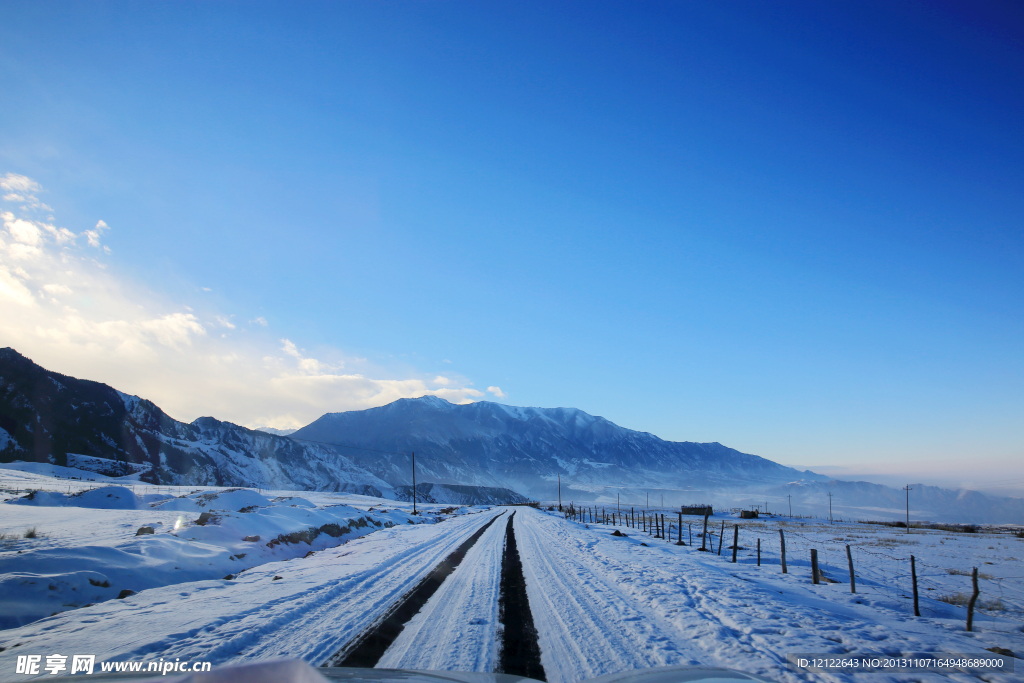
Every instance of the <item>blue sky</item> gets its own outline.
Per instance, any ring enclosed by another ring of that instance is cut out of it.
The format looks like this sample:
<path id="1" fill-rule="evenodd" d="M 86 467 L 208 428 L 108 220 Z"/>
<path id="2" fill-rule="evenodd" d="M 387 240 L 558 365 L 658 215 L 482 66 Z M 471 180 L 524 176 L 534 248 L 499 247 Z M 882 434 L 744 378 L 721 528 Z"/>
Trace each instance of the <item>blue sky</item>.
<path id="1" fill-rule="evenodd" d="M 35 224 L 48 261 L 31 262 L 25 251 L 4 253 L 8 287 L 0 340 L 48 366 L 148 396 L 181 420 L 209 414 L 249 425 L 305 423 L 323 412 L 356 408 L 429 392 L 460 400 L 500 399 L 515 405 L 572 406 L 672 440 L 716 441 L 786 463 L 850 466 L 990 463 L 995 479 L 1024 462 L 1024 126 L 1024 9 L 1011 2 L 968 8 L 952 3 L 300 3 L 23 3 L 0 8 L 0 176 L 8 174 L 6 245 L 21 245 L 13 220 Z M 66 229 L 77 238 L 61 243 L 46 226 Z"/>

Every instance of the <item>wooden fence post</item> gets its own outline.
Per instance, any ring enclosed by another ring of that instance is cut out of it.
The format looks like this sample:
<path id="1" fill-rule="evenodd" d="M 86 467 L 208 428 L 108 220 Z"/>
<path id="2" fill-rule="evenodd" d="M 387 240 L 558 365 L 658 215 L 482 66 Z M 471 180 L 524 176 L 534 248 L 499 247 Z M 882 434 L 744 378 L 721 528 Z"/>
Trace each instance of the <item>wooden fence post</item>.
<path id="1" fill-rule="evenodd" d="M 780 546 L 781 550 L 780 554 L 781 558 L 781 567 L 782 573 L 788 573 L 786 559 L 786 552 L 784 532 L 782 529 L 779 529 L 780 537 Z"/>
<path id="2" fill-rule="evenodd" d="M 705 511 L 704 523 L 702 537 L 702 546 L 699 551 L 709 551 L 706 547 L 707 531 L 708 512 Z"/>
<path id="3" fill-rule="evenodd" d="M 692 548 L 692 524 L 688 523 L 688 529 L 689 543 Z"/>
<path id="4" fill-rule="evenodd" d="M 848 560 L 850 580 L 851 593 L 856 594 L 854 567 L 851 549 L 849 545 L 846 545 L 846 552 Z"/>
<path id="5" fill-rule="evenodd" d="M 660 514 L 661 524 L 661 538 L 664 539 L 666 538 L 666 533 L 665 518 L 663 513 Z"/>
<path id="6" fill-rule="evenodd" d="M 678 514 L 678 537 L 676 545 L 685 545 L 682 539 L 681 530 L 682 532 L 682 513 L 681 510 Z"/>
<path id="7" fill-rule="evenodd" d="M 757 541 L 757 566 L 761 566 L 761 556 L 760 539 L 758 536 Z"/>
<path id="8" fill-rule="evenodd" d="M 816 549 L 811 549 L 811 557 L 812 579 L 813 584 L 819 584 L 819 580 L 818 557 Z"/>
<path id="9" fill-rule="evenodd" d="M 734 541 L 732 549 L 732 563 L 737 563 L 738 539 L 738 523 L 734 527 Z"/>
<path id="10" fill-rule="evenodd" d="M 722 520 L 721 528 L 719 538 L 718 556 L 722 555 L 721 554 L 723 537 L 724 537 L 724 520 Z"/>
<path id="11" fill-rule="evenodd" d="M 915 558 L 912 554 L 910 557 L 911 563 L 911 572 L 913 596 L 914 615 L 920 618 L 918 589 L 916 571 L 916 563 Z"/>
<path id="12" fill-rule="evenodd" d="M 973 631 L 973 615 L 975 604 L 979 594 L 978 579 L 978 571 L 977 567 L 974 567 L 972 573 L 973 592 L 967 607 L 967 614 L 966 631 Z"/>

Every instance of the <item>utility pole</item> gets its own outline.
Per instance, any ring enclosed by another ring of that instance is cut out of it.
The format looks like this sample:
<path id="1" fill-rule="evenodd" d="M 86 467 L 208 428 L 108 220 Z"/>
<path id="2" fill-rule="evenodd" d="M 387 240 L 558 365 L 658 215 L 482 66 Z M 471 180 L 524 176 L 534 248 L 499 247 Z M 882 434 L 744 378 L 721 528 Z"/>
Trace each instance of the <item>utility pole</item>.
<path id="1" fill-rule="evenodd" d="M 417 515 L 416 504 L 416 481 L 415 458 L 415 454 L 416 453 L 412 452 L 412 471 L 413 493 L 413 515 Z"/>
<path id="2" fill-rule="evenodd" d="M 661 507 L 664 508 L 664 494 L 662 494 L 661 497 Z"/>
<path id="3" fill-rule="evenodd" d="M 621 493 L 617 492 L 617 512 L 621 513 L 620 504 L 620 494 Z"/>
<path id="4" fill-rule="evenodd" d="M 832 493 L 828 492 L 829 501 L 830 519 L 830 524 L 834 523 L 833 522 L 832 511 Z"/>
<path id="5" fill-rule="evenodd" d="M 646 495 L 647 499 L 647 503 L 646 506 L 648 510 L 650 508 L 649 503 L 649 493 L 648 491 Z"/>
<path id="6" fill-rule="evenodd" d="M 906 496 L 907 502 L 906 522 L 907 534 L 911 533 L 910 532 L 909 515 L 909 493 L 912 488 L 909 484 L 903 489 L 907 492 Z"/>
<path id="7" fill-rule="evenodd" d="M 789 500 L 789 516 L 792 517 L 791 494 L 788 494 L 787 497 Z"/>
<path id="8" fill-rule="evenodd" d="M 560 472 L 558 475 L 558 491 L 559 511 L 563 510 L 562 509 L 562 507 L 560 493 Z"/>

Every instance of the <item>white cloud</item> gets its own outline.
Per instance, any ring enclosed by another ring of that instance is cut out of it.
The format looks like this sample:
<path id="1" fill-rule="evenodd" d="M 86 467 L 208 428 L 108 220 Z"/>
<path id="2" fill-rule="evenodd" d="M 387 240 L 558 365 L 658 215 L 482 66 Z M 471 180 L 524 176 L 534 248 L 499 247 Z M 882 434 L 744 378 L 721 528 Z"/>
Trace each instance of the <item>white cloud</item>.
<path id="1" fill-rule="evenodd" d="M 443 386 L 447 386 L 452 383 L 450 379 L 442 376 L 436 376 L 432 383 Z"/>
<path id="2" fill-rule="evenodd" d="M 63 245 L 74 241 L 75 234 L 64 228 L 58 228 L 53 225 L 16 216 L 10 211 L 0 212 L 6 234 L 15 242 L 8 246 L 5 240 L 0 240 L 0 249 L 6 246 L 9 256 L 17 260 L 29 260 L 39 257 L 42 253 L 41 249 L 48 235 L 57 246 Z"/>
<path id="3" fill-rule="evenodd" d="M 8 173 L 0 178 L 0 189 L 9 191 L 3 197 L 4 201 L 21 203 L 26 208 L 53 211 L 50 207 L 39 201 L 35 194 L 42 190 L 41 186 L 36 182 L 25 176 L 12 173 Z"/>
<path id="4" fill-rule="evenodd" d="M 44 229 L 51 234 L 54 240 L 59 246 L 74 241 L 76 237 L 76 235 L 66 228 L 57 228 L 53 225 L 40 223 L 39 225 Z"/>
<path id="5" fill-rule="evenodd" d="M 286 354 L 296 359 L 298 368 L 301 373 L 305 375 L 319 375 L 329 367 L 315 359 L 304 357 L 294 343 L 287 339 L 281 339 L 282 349 Z"/>
<path id="6" fill-rule="evenodd" d="M 495 386 L 487 386 L 487 392 L 492 393 L 495 397 L 499 398 L 504 398 L 508 395 L 500 389 L 502 388 Z"/>
<path id="7" fill-rule="evenodd" d="M 25 176 L 12 173 L 8 173 L 0 178 L 0 188 L 14 192 L 19 192 L 28 194 L 33 193 L 40 192 L 42 188 L 37 182 Z"/>
<path id="8" fill-rule="evenodd" d="M 195 315 L 190 313 L 174 313 L 161 316 L 160 318 L 143 321 L 140 325 L 141 329 L 148 333 L 161 344 L 172 347 L 177 347 L 181 345 L 191 345 L 194 336 L 206 334 L 205 328 L 199 324 Z"/>
<path id="9" fill-rule="evenodd" d="M 456 403 L 468 403 L 485 395 L 454 374 L 441 378 L 444 384 L 405 366 L 391 372 L 372 366 L 366 359 L 348 356 L 328 347 L 309 352 L 290 340 L 266 335 L 267 320 L 262 315 L 248 322 L 256 327 L 249 334 L 221 336 L 221 329 L 234 329 L 229 317 L 192 300 L 195 311 L 119 274 L 117 263 L 101 264 L 90 256 L 92 244 L 76 243 L 74 233 L 23 215 L 0 211 L 4 226 L 0 233 L 0 347 L 10 346 L 41 365 L 66 374 L 101 381 L 126 392 L 149 398 L 175 418 L 189 421 L 204 414 L 251 426 L 297 427 L 308 423 L 326 412 L 363 409 L 382 405 L 401 398 L 437 395 Z M 42 189 L 27 177 L 7 175 L 0 178 L 8 192 L 38 192 Z M 108 227 L 101 220 L 91 232 L 97 241 Z M 66 305 L 74 294 L 77 308 Z"/>
<path id="10" fill-rule="evenodd" d="M 5 228 L 14 240 L 19 243 L 31 246 L 38 246 L 42 241 L 42 231 L 34 222 L 20 218 L 16 218 L 11 212 L 4 212 L 2 215 Z"/>
<path id="11" fill-rule="evenodd" d="M 8 253 L 13 260 L 26 261 L 34 260 L 42 256 L 43 252 L 39 247 L 23 244 L 12 244 L 7 249 Z"/>
<path id="12" fill-rule="evenodd" d="M 103 220 L 99 220 L 93 229 L 84 231 L 83 233 L 87 238 L 89 246 L 97 248 L 101 248 L 100 238 L 103 232 L 109 229 L 109 227 Z M 106 253 L 110 253 L 109 248 L 103 247 Z"/>
<path id="13" fill-rule="evenodd" d="M 72 289 L 66 285 L 62 284 L 57 284 L 51 283 L 43 286 L 43 290 L 52 295 L 63 294 L 69 295 L 73 293 Z"/>
<path id="14" fill-rule="evenodd" d="M 25 307 L 34 305 L 35 301 L 31 292 L 13 273 L 4 266 L 0 265 L 0 301 L 11 302 L 19 306 Z"/>

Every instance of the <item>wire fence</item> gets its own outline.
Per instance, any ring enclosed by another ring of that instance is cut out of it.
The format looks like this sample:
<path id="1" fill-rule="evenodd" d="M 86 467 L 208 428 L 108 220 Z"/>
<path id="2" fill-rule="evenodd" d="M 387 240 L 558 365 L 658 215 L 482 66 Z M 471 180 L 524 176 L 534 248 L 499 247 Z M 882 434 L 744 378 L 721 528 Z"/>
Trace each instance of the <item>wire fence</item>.
<path id="1" fill-rule="evenodd" d="M 853 560 L 855 588 L 857 595 L 897 610 L 914 614 L 914 580 L 909 549 L 914 541 L 889 537 L 885 531 L 877 531 L 874 538 L 864 538 L 864 525 L 824 525 L 836 538 L 803 533 L 788 520 L 743 520 L 709 517 L 706 537 L 703 518 L 688 522 L 679 512 L 631 508 L 624 510 L 571 504 L 565 509 L 565 518 L 582 524 L 609 525 L 619 530 L 645 534 L 653 540 L 683 544 L 693 550 L 703 547 L 726 562 L 733 562 L 733 534 L 738 534 L 736 563 L 747 565 L 755 563 L 766 569 L 782 564 L 782 536 L 785 540 L 786 580 L 799 581 L 813 580 L 811 550 L 816 551 L 819 578 L 823 583 L 851 585 L 847 547 Z M 965 604 L 972 589 L 970 572 L 959 568 L 944 567 L 914 556 L 917 590 L 917 602 L 921 616 L 944 619 L 963 619 L 966 615 Z M 974 609 L 974 627 L 999 632 L 1020 634 L 1024 627 L 1024 583 L 1024 576 L 1010 575 L 997 576 L 982 570 L 979 575 L 982 588 Z"/>

